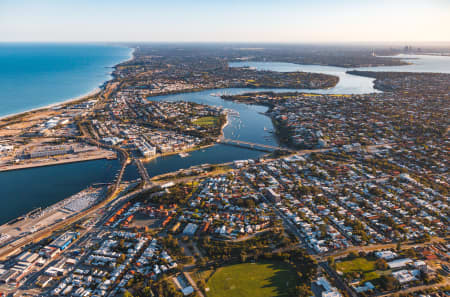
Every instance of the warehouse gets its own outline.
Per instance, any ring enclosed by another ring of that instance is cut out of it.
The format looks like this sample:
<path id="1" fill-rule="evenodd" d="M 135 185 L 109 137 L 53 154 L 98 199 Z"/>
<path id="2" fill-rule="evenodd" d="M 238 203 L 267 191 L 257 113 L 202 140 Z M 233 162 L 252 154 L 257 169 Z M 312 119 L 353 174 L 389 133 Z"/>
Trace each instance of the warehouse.
<path id="1" fill-rule="evenodd" d="M 76 232 L 66 232 L 50 243 L 49 246 L 52 247 L 62 250 L 64 250 L 68 246 L 78 237 L 78 233 Z"/>

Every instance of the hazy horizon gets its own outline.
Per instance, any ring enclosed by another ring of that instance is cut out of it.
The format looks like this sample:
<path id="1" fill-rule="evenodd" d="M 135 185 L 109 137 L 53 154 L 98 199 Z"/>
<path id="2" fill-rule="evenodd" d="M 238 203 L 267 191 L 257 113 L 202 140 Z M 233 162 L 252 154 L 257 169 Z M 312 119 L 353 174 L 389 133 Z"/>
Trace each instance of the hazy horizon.
<path id="1" fill-rule="evenodd" d="M 78 40 L 66 40 L 62 41 L 52 40 L 46 40 L 34 41 L 20 40 L 12 41 L 6 40 L 4 41 L 0 40 L 0 44 L 50 44 L 114 44 L 127 45 L 152 44 L 183 45 L 223 45 L 242 46 L 246 45 L 257 46 L 283 45 L 287 46 L 291 45 L 310 46 L 336 46 L 349 47 L 396 46 L 427 46 L 446 47 L 450 46 L 450 41 L 375 41 L 371 42 L 361 41 L 335 42 L 331 42 L 321 41 L 313 42 L 266 41 L 267 42 L 257 41 L 248 42 L 242 41 L 179 41 L 175 40 L 171 41 L 160 41 L 138 40 L 122 41 L 124 40 L 103 40 L 105 41 L 97 40 L 84 41 Z"/>
<path id="2" fill-rule="evenodd" d="M 116 0 L 101 0 L 93 2 L 88 0 L 70 1 L 45 0 L 39 1 L 15 0 L 1 0 L 0 5 L 0 41 L 5 42 L 201 42 L 232 43 L 360 43 L 441 43 L 450 42 L 450 1 L 440 0 L 398 0 L 394 1 L 382 0 L 351 0 L 345 1 L 319 0 L 315 1 L 291 0 L 272 1 L 268 0 L 217 1 L 195 0 L 188 2 L 180 0 L 162 1 L 131 0 L 126 3 Z"/>

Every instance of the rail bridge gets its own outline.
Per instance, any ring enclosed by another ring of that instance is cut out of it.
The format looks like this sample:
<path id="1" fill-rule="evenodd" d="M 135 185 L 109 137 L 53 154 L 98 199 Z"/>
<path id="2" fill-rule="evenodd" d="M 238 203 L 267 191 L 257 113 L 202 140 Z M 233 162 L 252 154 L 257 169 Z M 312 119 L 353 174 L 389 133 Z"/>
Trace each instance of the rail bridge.
<path id="1" fill-rule="evenodd" d="M 224 138 L 222 138 L 218 140 L 219 143 L 240 147 L 257 150 L 267 152 L 272 152 L 276 150 L 280 150 L 293 151 L 291 150 L 283 147 L 271 145 L 255 143 L 246 141 L 230 139 Z"/>

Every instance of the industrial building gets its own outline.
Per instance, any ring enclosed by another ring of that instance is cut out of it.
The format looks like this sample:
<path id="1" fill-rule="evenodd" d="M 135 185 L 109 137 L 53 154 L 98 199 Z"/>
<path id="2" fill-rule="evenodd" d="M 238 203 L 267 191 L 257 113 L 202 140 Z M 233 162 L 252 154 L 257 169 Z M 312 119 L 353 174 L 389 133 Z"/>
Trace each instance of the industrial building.
<path id="1" fill-rule="evenodd" d="M 53 247 L 58 249 L 63 250 L 68 246 L 78 237 L 78 233 L 76 232 L 66 232 L 57 238 L 48 245 L 51 247 Z"/>

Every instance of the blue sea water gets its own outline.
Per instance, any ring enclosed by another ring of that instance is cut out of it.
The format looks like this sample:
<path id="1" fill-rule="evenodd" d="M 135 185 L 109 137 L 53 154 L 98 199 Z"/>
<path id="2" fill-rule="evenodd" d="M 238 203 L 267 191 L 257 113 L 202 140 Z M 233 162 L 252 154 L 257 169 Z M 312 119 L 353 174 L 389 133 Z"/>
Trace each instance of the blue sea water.
<path id="1" fill-rule="evenodd" d="M 106 81 L 110 79 L 111 67 L 131 57 L 132 50 L 126 47 L 100 44 L 72 44 L 0 43 L 0 117 L 56 103 L 86 94 L 98 87 Z M 0 224 L 25 213 L 36 207 L 46 207 L 79 191 L 94 183 L 111 181 L 119 168 L 118 160 L 97 160 L 94 161 L 5 172 L 0 172 L 0 202 L 3 206 L 0 210 Z M 126 179 L 136 178 L 128 173 Z"/>
<path id="2" fill-rule="evenodd" d="M 0 43 L 0 116 L 16 113 L 77 97 L 88 93 L 98 87 L 110 78 L 111 67 L 129 58 L 132 50 L 126 47 L 102 44 L 68 44 L 30 43 Z"/>

